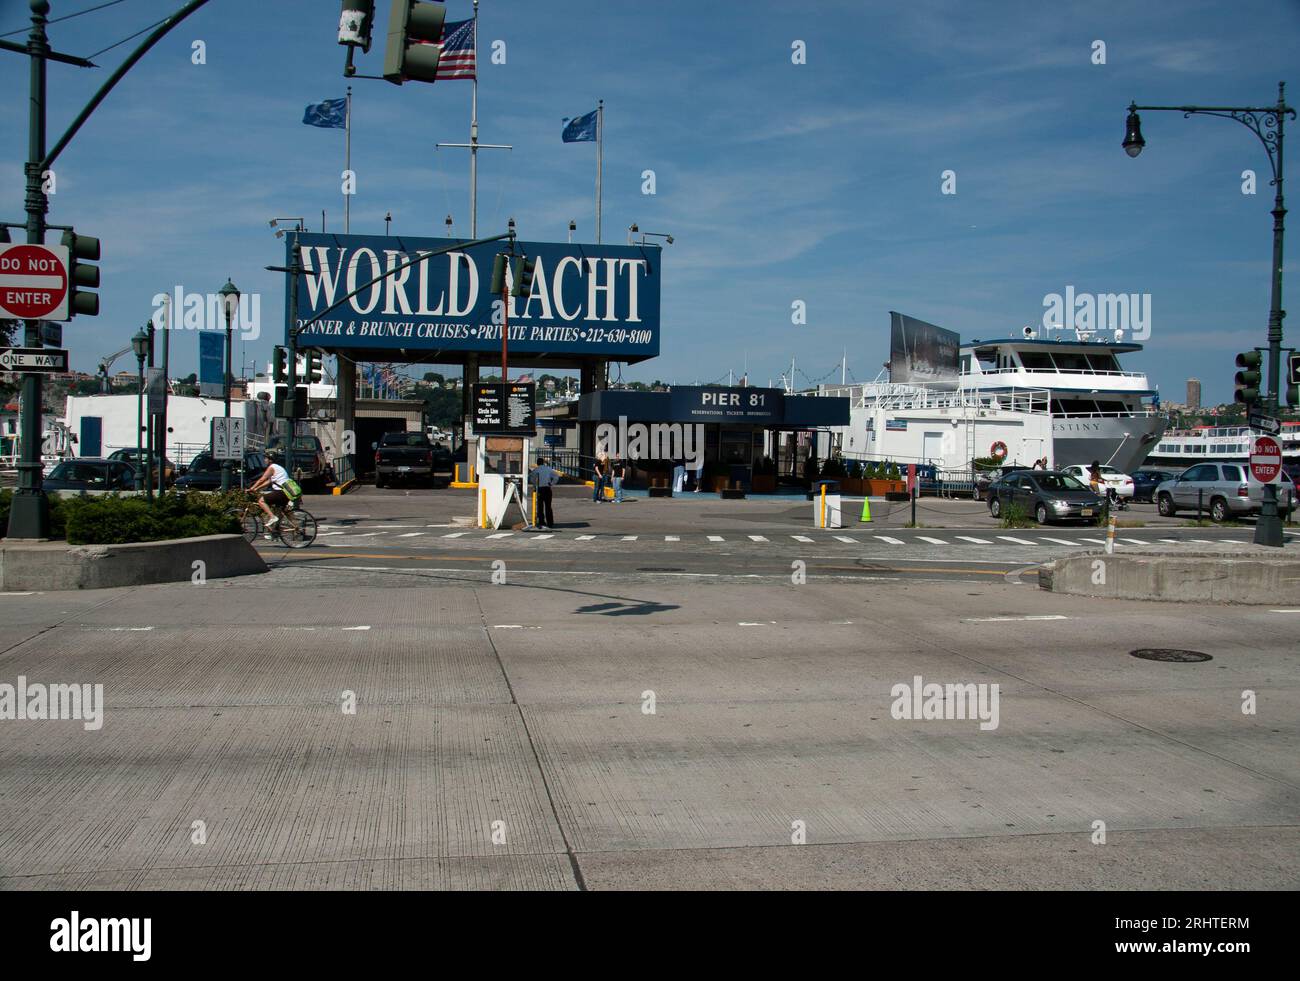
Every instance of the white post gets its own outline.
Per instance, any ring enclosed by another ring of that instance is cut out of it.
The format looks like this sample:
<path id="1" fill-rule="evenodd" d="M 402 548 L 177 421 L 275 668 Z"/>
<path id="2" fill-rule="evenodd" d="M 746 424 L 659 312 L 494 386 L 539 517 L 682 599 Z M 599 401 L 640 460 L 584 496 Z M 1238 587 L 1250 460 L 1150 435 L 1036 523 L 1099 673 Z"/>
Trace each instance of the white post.
<path id="1" fill-rule="evenodd" d="M 602 243 L 602 190 L 603 168 L 603 99 L 598 101 L 597 136 L 597 155 L 598 169 L 596 187 L 596 207 L 597 245 Z"/>
<path id="2" fill-rule="evenodd" d="M 478 147 L 477 80 L 477 25 L 479 0 L 474 0 L 474 63 L 475 67 L 473 80 L 470 149 L 471 166 L 470 171 L 471 219 L 471 239 L 477 239 L 477 151 Z"/>
<path id="3" fill-rule="evenodd" d="M 352 102 L 352 88 L 348 85 L 345 121 L 345 171 L 350 177 L 351 112 Z M 344 196 L 345 210 L 345 234 L 350 234 L 350 194 L 345 192 Z"/>

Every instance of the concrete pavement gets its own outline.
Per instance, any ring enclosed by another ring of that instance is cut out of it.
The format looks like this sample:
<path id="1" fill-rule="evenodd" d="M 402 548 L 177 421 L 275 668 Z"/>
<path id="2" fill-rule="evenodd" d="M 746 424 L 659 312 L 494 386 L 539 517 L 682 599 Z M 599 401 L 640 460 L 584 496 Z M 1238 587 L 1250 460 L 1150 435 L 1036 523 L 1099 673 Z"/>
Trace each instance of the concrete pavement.
<path id="1" fill-rule="evenodd" d="M 484 552 L 471 568 L 439 573 L 284 564 L 256 579 L 2 598 L 0 680 L 103 683 L 107 711 L 98 732 L 75 721 L 0 721 L 0 888 L 47 888 L 1294 888 L 1300 884 L 1300 656 L 1294 639 L 1300 614 L 1258 609 L 1182 608 L 1046 594 L 1001 576 L 947 582 L 776 576 L 685 578 L 627 568 L 615 576 L 552 576 L 506 568 L 506 583 L 494 586 Z M 999 726 L 985 732 L 975 719 L 894 719 L 892 687 L 924 681 L 1000 686 Z M 1213 656 L 1200 664 L 1146 662 L 1128 655 L 1136 646 L 1187 647 Z"/>

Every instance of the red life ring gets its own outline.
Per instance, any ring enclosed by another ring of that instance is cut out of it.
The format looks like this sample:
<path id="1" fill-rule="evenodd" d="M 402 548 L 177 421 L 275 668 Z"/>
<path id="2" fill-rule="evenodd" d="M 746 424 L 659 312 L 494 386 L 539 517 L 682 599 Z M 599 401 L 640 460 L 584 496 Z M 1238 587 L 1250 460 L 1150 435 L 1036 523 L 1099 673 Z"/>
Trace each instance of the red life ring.
<path id="1" fill-rule="evenodd" d="M 1008 447 L 1004 442 L 999 440 L 994 442 L 991 447 L 991 455 L 999 460 L 1004 460 L 1008 454 Z"/>

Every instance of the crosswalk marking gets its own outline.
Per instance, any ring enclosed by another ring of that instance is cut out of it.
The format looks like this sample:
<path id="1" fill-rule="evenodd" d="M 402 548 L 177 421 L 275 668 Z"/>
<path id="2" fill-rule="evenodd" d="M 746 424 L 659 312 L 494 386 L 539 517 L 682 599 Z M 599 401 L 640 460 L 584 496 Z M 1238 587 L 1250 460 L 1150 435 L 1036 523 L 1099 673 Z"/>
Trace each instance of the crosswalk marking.
<path id="1" fill-rule="evenodd" d="M 458 533 L 453 533 L 442 536 L 445 539 L 457 539 L 464 536 L 468 534 L 468 532 L 456 532 Z"/>
<path id="2" fill-rule="evenodd" d="M 948 545 L 947 541 L 941 539 L 925 536 L 917 536 L 920 540 L 937 545 Z"/>
<path id="3" fill-rule="evenodd" d="M 765 537 L 760 535 L 748 535 L 749 539 L 755 542 L 766 542 L 769 540 Z"/>
<path id="4" fill-rule="evenodd" d="M 405 533 L 397 537 L 401 538 L 406 538 L 421 537 L 426 533 L 420 532 L 413 532 L 409 533 Z"/>
<path id="5" fill-rule="evenodd" d="M 627 536 L 623 536 L 621 540 L 624 541 L 637 541 L 639 536 L 633 535 L 629 535 Z"/>
<path id="6" fill-rule="evenodd" d="M 1025 545 L 1037 545 L 1035 541 L 1009 536 L 998 535 L 998 539 L 1016 544 Z"/>
<path id="7" fill-rule="evenodd" d="M 1182 541 L 1178 539 L 1164 538 L 1158 540 L 1162 543 L 1177 544 Z"/>
<path id="8" fill-rule="evenodd" d="M 1144 545 L 1148 543 L 1143 540 L 1134 539 L 1130 538 L 1120 538 L 1116 540 L 1126 543 L 1137 545 Z"/>
<path id="9" fill-rule="evenodd" d="M 513 537 L 513 532 L 500 532 L 488 536 L 487 535 L 488 539 L 502 539 L 510 537 Z"/>
<path id="10" fill-rule="evenodd" d="M 550 538 L 556 537 L 552 534 L 540 534 L 535 536 L 534 535 L 534 540 L 539 540 L 537 541 L 552 539 Z"/>
<path id="11" fill-rule="evenodd" d="M 1104 545 L 1105 543 L 1103 539 L 1093 538 L 1082 538 L 1078 541 L 1091 544 Z"/>
<path id="12" fill-rule="evenodd" d="M 665 542 L 678 542 L 681 540 L 679 536 L 665 536 Z"/>
<path id="13" fill-rule="evenodd" d="M 709 535 L 707 539 L 711 542 L 724 542 L 725 540 L 722 536 L 714 535 Z"/>
<path id="14" fill-rule="evenodd" d="M 580 535 L 575 538 L 575 541 L 587 541 L 594 540 L 596 536 L 592 535 Z"/>
<path id="15" fill-rule="evenodd" d="M 1077 544 L 1077 542 L 1073 540 L 1066 540 L 1052 537 L 1042 536 L 1042 540 L 1058 544 L 1070 546 Z"/>
<path id="16" fill-rule="evenodd" d="M 887 536 L 872 536 L 891 545 L 902 545 L 906 543 L 901 540 Z"/>
<path id="17" fill-rule="evenodd" d="M 807 543 L 811 543 L 815 540 L 807 536 L 797 535 L 790 536 L 795 540 L 801 542 Z"/>
<path id="18" fill-rule="evenodd" d="M 1219 544 L 1213 540 L 1195 539 L 1187 539 L 1186 541 L 1193 543 L 1204 544 Z"/>
<path id="19" fill-rule="evenodd" d="M 975 544 L 992 544 L 991 541 L 984 539 L 967 536 L 958 535 L 957 538 Z"/>
<path id="20" fill-rule="evenodd" d="M 855 539 L 845 536 L 832 536 L 838 541 L 850 544 L 859 544 Z"/>

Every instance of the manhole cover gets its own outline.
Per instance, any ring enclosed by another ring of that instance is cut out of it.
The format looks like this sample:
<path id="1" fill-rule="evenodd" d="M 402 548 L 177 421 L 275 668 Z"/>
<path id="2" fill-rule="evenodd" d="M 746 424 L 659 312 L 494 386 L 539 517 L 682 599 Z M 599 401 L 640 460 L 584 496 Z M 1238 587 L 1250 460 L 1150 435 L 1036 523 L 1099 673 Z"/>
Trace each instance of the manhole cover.
<path id="1" fill-rule="evenodd" d="M 656 573 L 672 573 L 685 571 L 685 567 L 639 567 L 637 571 Z"/>
<path id="2" fill-rule="evenodd" d="M 1167 662 L 1182 662 L 1186 663 L 1208 661 L 1212 659 L 1211 655 L 1196 651 L 1175 649 L 1139 649 L 1130 652 L 1131 656 L 1152 661 Z"/>

